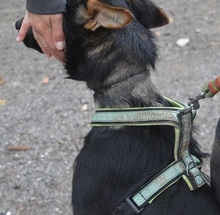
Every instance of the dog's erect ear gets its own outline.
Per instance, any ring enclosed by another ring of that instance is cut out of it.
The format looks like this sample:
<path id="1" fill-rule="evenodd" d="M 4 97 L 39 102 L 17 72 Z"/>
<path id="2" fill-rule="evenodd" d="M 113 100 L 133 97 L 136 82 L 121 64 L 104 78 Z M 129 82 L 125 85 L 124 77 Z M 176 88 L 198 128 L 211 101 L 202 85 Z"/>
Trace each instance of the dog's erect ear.
<path id="1" fill-rule="evenodd" d="M 137 0 L 127 0 L 128 4 L 130 5 L 131 9 L 135 15 L 135 16 L 142 25 L 149 29 L 150 28 L 160 27 L 169 23 L 169 19 L 164 10 L 159 7 L 152 2 L 148 0 L 141 0 L 143 1 Z"/>
<path id="2" fill-rule="evenodd" d="M 95 31 L 97 28 L 102 27 L 110 29 L 117 29 L 122 28 L 127 24 L 132 21 L 133 17 L 132 13 L 130 11 L 120 7 L 113 7 L 106 4 L 102 3 L 97 0 L 88 0 L 87 5 L 88 13 L 91 18 L 84 26 L 86 29 L 90 30 Z"/>

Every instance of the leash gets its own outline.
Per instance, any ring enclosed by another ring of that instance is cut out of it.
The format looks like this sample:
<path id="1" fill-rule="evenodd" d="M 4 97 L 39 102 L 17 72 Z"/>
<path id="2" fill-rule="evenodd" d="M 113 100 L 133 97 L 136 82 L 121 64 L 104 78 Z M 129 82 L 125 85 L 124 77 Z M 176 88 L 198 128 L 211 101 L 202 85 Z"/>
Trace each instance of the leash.
<path id="1" fill-rule="evenodd" d="M 159 195 L 168 188 L 182 178 L 186 183 L 191 191 L 195 190 L 202 186 L 206 183 L 203 175 L 200 170 L 202 165 L 200 160 L 189 152 L 189 147 L 193 121 L 197 113 L 196 110 L 200 108 L 199 101 L 200 99 L 211 98 L 220 91 L 220 76 L 215 79 L 216 80 L 210 82 L 203 88 L 202 93 L 194 98 L 190 98 L 190 101 L 187 105 L 183 103 L 164 97 L 171 106 L 172 107 L 152 107 L 130 108 L 98 108 L 92 118 L 91 126 L 95 127 L 100 126 L 145 126 L 166 125 L 174 127 L 175 134 L 174 153 L 174 161 L 157 174 L 151 181 L 143 185 L 135 192 L 113 210 L 110 215 L 120 215 L 124 214 L 129 215 L 138 214 Z"/>
<path id="2" fill-rule="evenodd" d="M 187 104 L 190 106 L 194 106 L 192 107 L 196 110 L 200 108 L 199 100 L 206 98 L 210 98 L 217 94 L 220 90 L 220 76 L 218 76 L 218 77 L 214 79 L 215 80 L 209 82 L 202 90 L 202 93 L 201 93 L 197 96 L 194 98 L 189 98 L 190 102 Z"/>

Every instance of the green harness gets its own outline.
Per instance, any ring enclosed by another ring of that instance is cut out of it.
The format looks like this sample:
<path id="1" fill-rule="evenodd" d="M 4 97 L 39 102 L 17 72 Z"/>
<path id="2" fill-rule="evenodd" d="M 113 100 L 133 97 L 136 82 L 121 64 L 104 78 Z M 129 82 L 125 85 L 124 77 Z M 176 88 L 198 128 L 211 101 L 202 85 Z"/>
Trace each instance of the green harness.
<path id="1" fill-rule="evenodd" d="M 122 214 L 124 208 L 129 208 L 133 214 L 137 214 L 141 212 L 147 204 L 149 204 L 160 194 L 181 178 L 183 178 L 191 191 L 196 189 L 205 184 L 204 176 L 200 170 L 201 168 L 201 161 L 189 152 L 189 147 L 192 130 L 192 122 L 196 115 L 196 111 L 191 107 L 182 103 L 166 98 L 165 98 L 172 107 L 158 107 L 124 108 L 101 108 L 96 111 L 92 118 L 91 125 L 92 127 L 101 126 L 156 126 L 165 125 L 174 127 L 175 133 L 174 161 L 159 173 L 149 182 L 141 187 L 133 194 L 129 197 L 112 212 L 111 215 L 117 215 Z"/>

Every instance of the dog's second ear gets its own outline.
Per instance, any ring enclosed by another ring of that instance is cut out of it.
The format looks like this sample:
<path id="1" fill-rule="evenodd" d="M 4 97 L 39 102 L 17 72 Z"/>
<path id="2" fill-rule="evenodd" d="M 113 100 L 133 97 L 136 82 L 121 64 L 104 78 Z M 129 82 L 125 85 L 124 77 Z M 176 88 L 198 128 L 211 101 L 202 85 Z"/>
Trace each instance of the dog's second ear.
<path id="1" fill-rule="evenodd" d="M 24 43 L 26 47 L 34 49 L 43 54 L 43 52 L 39 45 L 35 39 L 31 28 L 28 29 L 30 30 L 28 30 L 24 39 L 23 42 Z M 24 17 L 20 18 L 22 19 L 17 20 L 15 24 L 15 28 L 19 31 L 21 27 Z"/>
<path id="2" fill-rule="evenodd" d="M 145 27 L 149 29 L 151 28 L 160 27 L 169 23 L 169 19 L 167 15 L 164 10 L 159 7 L 152 2 L 148 0 L 141 0 L 143 1 L 137 0 L 127 0 L 127 1 L 130 6 L 132 11 L 139 22 Z"/>
<path id="3" fill-rule="evenodd" d="M 97 0 L 88 0 L 87 5 L 88 13 L 91 18 L 84 26 L 86 29 L 90 30 L 95 31 L 97 28 L 102 27 L 109 29 L 117 29 L 122 28 L 130 22 L 133 18 L 133 16 L 130 11 L 120 7 L 113 7 L 103 3 Z"/>

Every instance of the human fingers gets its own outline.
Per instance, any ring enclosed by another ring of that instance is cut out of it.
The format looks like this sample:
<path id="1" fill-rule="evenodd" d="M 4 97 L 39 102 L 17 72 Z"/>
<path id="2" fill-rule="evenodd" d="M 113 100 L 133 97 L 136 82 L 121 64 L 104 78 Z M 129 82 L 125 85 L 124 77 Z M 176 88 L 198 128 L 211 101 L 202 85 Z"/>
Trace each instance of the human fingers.
<path id="1" fill-rule="evenodd" d="M 62 62 L 64 61 L 64 53 L 63 49 L 61 50 L 57 49 L 54 43 L 54 41 L 52 37 L 52 23 L 50 19 L 51 16 L 57 16 L 55 15 L 43 15 L 39 18 L 41 18 L 41 22 L 42 24 L 37 26 L 36 24 L 35 29 L 35 35 L 34 33 L 35 38 L 40 46 L 42 50 L 47 56 L 48 58 L 52 55 L 53 56 L 58 60 Z M 62 20 L 62 18 L 61 16 L 59 21 Z M 54 21 L 55 22 L 57 22 L 56 18 Z M 58 39 L 61 37 L 57 37 Z"/>
<path id="2" fill-rule="evenodd" d="M 50 41 L 48 41 L 48 37 L 44 37 L 36 32 L 35 33 L 35 39 L 36 39 L 44 54 L 49 58 L 52 56 L 56 58 L 58 60 L 62 62 L 64 62 L 64 51 L 62 50 L 58 50 L 54 45 L 53 43 L 52 45 Z"/>
<path id="3" fill-rule="evenodd" d="M 54 44 L 52 37 L 52 32 L 50 20 L 48 15 L 43 15 L 39 17 L 39 24 L 37 25 L 32 26 L 34 27 L 33 32 L 34 32 L 34 36 L 36 40 L 40 46 L 45 55 L 49 58 L 50 58 L 52 54 L 55 58 L 61 60 L 62 56 L 60 56 L 60 55 Z"/>
<path id="4" fill-rule="evenodd" d="M 64 52 L 57 49 L 54 43 L 52 36 L 52 26 L 50 18 L 50 16 L 54 16 L 52 15 L 43 15 L 35 14 L 28 12 L 27 11 L 27 15 L 25 18 L 29 21 L 30 25 L 32 28 L 33 33 L 36 40 L 44 53 L 48 58 L 52 55 L 57 59 L 60 61 L 63 61 L 64 59 Z"/>
<path id="5" fill-rule="evenodd" d="M 33 30 L 35 38 L 36 39 L 44 54 L 49 58 L 52 56 L 56 58 L 58 61 L 63 62 L 64 62 L 65 57 L 64 52 L 63 50 L 59 50 L 53 45 L 55 44 L 51 44 L 50 40 L 49 42 L 47 36 L 46 37 L 41 35 L 42 34 L 38 34 L 38 32 L 34 31 Z M 44 39 L 47 38 L 47 41 Z"/>
<path id="6" fill-rule="evenodd" d="M 28 13 L 26 13 L 22 22 L 21 28 L 20 29 L 18 33 L 18 37 L 15 39 L 19 42 L 22 42 L 24 39 L 28 31 L 31 26 L 28 15 Z"/>
<path id="7" fill-rule="evenodd" d="M 49 58 L 51 57 L 50 51 L 48 49 L 47 44 L 42 36 L 40 34 L 39 35 L 37 31 L 33 29 L 33 33 L 34 37 L 38 43 L 41 48 L 42 52 Z"/>
<path id="8" fill-rule="evenodd" d="M 65 40 L 64 36 L 63 27 L 63 14 L 54 14 L 56 15 L 51 15 L 50 17 L 52 32 L 52 39 L 53 37 L 54 44 L 58 50 L 63 50 L 65 45 L 64 38 Z"/>
<path id="9" fill-rule="evenodd" d="M 65 59 L 65 55 L 63 50 L 60 50 L 56 51 L 56 52 L 53 56 L 59 61 L 63 63 L 64 63 Z"/>

